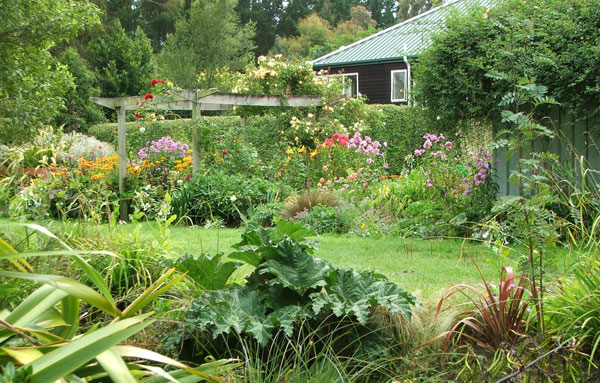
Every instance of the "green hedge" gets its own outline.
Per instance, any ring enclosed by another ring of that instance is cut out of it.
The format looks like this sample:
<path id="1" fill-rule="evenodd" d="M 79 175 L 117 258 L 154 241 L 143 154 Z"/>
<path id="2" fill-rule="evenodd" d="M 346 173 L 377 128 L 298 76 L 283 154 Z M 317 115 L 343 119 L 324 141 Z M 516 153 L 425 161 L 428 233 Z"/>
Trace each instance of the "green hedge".
<path id="1" fill-rule="evenodd" d="M 169 136 L 178 141 L 191 144 L 192 130 L 192 121 L 189 119 L 180 119 L 176 120 L 168 120 L 148 122 L 144 121 L 126 122 L 127 142 L 127 152 L 136 152 L 141 148 L 145 146 L 147 141 L 157 140 L 164 136 Z M 117 144 L 117 123 L 105 123 L 90 127 L 89 131 L 89 135 L 93 136 L 102 141 L 111 143 L 116 146 Z M 219 116 L 217 117 L 204 117 L 201 121 L 210 122 L 209 126 L 219 128 L 228 129 L 233 126 L 239 126 L 242 120 L 236 116 Z"/>
<path id="2" fill-rule="evenodd" d="M 385 148 L 386 160 L 389 164 L 392 172 L 397 174 L 400 173 L 405 164 L 404 160 L 406 156 L 413 153 L 415 149 L 421 147 L 423 140 L 423 136 L 428 130 L 435 134 L 440 129 L 434 126 L 426 116 L 423 109 L 414 107 L 390 105 L 369 105 L 368 107 L 373 109 L 373 120 L 367 122 L 369 129 L 368 133 L 372 138 L 381 142 L 387 142 L 388 146 Z"/>
<path id="3" fill-rule="evenodd" d="M 423 135 L 428 131 L 435 133 L 443 132 L 442 127 L 436 127 L 437 123 L 429 120 L 421 108 L 391 105 L 368 105 L 372 112 L 367 123 L 368 131 L 364 133 L 381 142 L 387 142 L 386 158 L 392 172 L 399 173 L 404 165 L 404 158 L 422 145 Z M 271 115 L 264 116 L 250 116 L 244 120 L 236 116 L 226 116 L 204 117 L 201 123 L 204 129 L 200 144 L 207 149 L 212 147 L 211 141 L 223 132 L 238 137 L 255 148 L 259 156 L 264 162 L 268 162 L 287 147 L 287 143 L 282 141 L 280 131 L 288 129 L 288 122 Z M 146 145 L 147 141 L 156 140 L 164 136 L 170 136 L 174 139 L 191 145 L 191 132 L 192 122 L 188 119 L 148 122 L 130 122 L 126 123 L 127 135 L 127 152 L 135 152 Z M 117 145 L 117 127 L 116 122 L 91 126 L 89 134 L 101 140 Z"/>

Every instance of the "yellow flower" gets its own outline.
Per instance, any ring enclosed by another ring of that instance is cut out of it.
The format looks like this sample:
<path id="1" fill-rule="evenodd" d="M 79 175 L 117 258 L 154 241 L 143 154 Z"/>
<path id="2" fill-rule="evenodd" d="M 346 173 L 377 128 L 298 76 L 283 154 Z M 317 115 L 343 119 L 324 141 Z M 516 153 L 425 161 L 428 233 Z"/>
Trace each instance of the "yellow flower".
<path id="1" fill-rule="evenodd" d="M 105 177 L 105 174 L 103 173 L 97 173 L 99 174 L 95 174 L 91 176 L 91 179 L 95 180 L 97 179 L 101 179 Z"/>

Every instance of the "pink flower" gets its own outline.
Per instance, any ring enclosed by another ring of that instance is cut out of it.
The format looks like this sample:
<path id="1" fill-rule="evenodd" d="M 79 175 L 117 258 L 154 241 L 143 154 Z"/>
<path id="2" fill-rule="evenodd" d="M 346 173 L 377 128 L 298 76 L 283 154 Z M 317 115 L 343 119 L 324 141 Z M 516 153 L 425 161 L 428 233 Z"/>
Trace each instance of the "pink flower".
<path id="1" fill-rule="evenodd" d="M 323 166 L 323 171 L 326 172 L 328 171 L 328 165 L 324 165 L 326 166 Z"/>
<path id="2" fill-rule="evenodd" d="M 325 181 L 323 177 L 321 177 L 319 181 L 320 183 L 324 183 Z"/>
<path id="3" fill-rule="evenodd" d="M 187 181 L 191 178 L 191 174 L 187 174 L 189 175 L 186 175 L 185 180 Z"/>
<path id="4" fill-rule="evenodd" d="M 388 163 L 384 163 L 384 165 L 383 165 L 385 169 L 388 169 L 389 168 L 389 164 Z"/>
<path id="5" fill-rule="evenodd" d="M 433 185 L 433 183 L 429 178 L 426 182 L 427 187 L 432 187 Z"/>
<path id="6" fill-rule="evenodd" d="M 451 141 L 448 141 L 445 143 L 445 147 L 447 151 L 448 151 L 452 150 L 453 144 Z"/>
<path id="7" fill-rule="evenodd" d="M 228 151 L 227 150 L 223 150 L 222 153 L 223 155 L 227 155 L 228 153 Z"/>

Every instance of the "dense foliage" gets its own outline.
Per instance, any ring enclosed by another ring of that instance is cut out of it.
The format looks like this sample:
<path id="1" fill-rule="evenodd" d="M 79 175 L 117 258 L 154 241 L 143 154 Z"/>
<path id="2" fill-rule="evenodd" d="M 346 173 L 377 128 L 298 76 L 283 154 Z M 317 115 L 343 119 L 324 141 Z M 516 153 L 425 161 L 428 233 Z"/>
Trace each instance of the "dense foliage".
<path id="1" fill-rule="evenodd" d="M 600 22 L 595 1 L 542 0 L 533 5 L 530 1 L 507 0 L 488 10 L 477 8 L 464 15 L 456 15 L 448 19 L 445 29 L 435 36 L 432 44 L 419 59 L 420 65 L 415 68 L 415 80 L 419 85 L 417 92 L 418 99 L 431 110 L 432 115 L 439 116 L 449 124 L 470 119 L 492 119 L 497 117 L 501 108 L 498 104 L 509 88 L 509 83 L 495 80 L 487 74 L 491 71 L 506 73 L 518 65 L 521 75 L 548 87 L 549 94 L 580 118 L 598 115 L 600 100 L 598 63 L 600 56 L 597 49 Z"/>
<path id="2" fill-rule="evenodd" d="M 198 74 L 204 70 L 208 75 L 208 81 L 204 85 L 208 88 L 215 85 L 213 78 L 218 68 L 225 66 L 234 71 L 242 70 L 252 59 L 251 50 L 253 48 L 252 41 L 255 32 L 253 24 L 240 25 L 239 19 L 233 10 L 237 4 L 237 0 L 229 0 L 217 2 L 206 0 L 197 0 L 192 3 L 189 16 L 178 21 L 175 28 L 175 33 L 168 36 L 162 51 L 158 57 L 161 70 L 163 75 L 171 80 L 178 86 L 184 88 L 196 88 Z"/>
<path id="3" fill-rule="evenodd" d="M 203 340 L 195 340 L 199 331 L 203 337 L 222 338 L 227 342 L 225 335 L 232 333 L 253 338 L 262 347 L 267 346 L 273 339 L 274 333 L 280 329 L 291 342 L 303 328 L 320 328 L 320 332 L 339 331 L 339 339 L 329 347 L 338 348 L 347 344 L 347 338 L 352 338 L 369 327 L 368 319 L 376 306 L 387 309 L 390 315 L 398 314 L 410 318 L 414 305 L 418 308 L 420 304 L 413 295 L 372 272 L 359 273 L 350 269 L 337 269 L 324 260 L 312 257 L 313 244 L 308 238 L 313 232 L 308 228 L 285 221 L 280 221 L 275 228 L 266 229 L 254 224 L 248 225 L 242 236 L 242 241 L 234 246 L 237 250 L 230 254 L 229 258 L 246 262 L 254 267 L 245 284 L 204 293 L 194 300 L 186 316 L 183 336 L 188 347 L 198 350 L 205 348 Z M 341 352 L 352 355 L 371 341 L 368 337 L 363 337 Z M 354 330 L 345 335 L 346 328 L 338 324 L 345 319 L 354 322 Z"/>
<path id="4" fill-rule="evenodd" d="M 0 142 L 21 142 L 27 140 L 35 130 L 50 122 L 64 106 L 62 97 L 73 84 L 72 78 L 66 66 L 60 63 L 51 53 L 51 49 L 57 44 L 68 41 L 83 29 L 98 23 L 97 8 L 92 4 L 86 1 L 74 3 L 64 0 L 3 2 L 0 7 L 4 20 L 0 28 L 0 48 L 3 52 L 0 58 L 0 66 L 4 74 L 0 79 Z"/>

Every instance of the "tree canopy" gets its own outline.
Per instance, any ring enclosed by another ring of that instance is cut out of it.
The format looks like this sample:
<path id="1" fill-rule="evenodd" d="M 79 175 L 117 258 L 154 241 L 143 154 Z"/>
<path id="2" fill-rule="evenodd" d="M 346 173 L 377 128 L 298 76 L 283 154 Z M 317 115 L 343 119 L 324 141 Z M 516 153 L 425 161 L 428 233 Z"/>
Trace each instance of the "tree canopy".
<path id="1" fill-rule="evenodd" d="M 253 58 L 252 51 L 254 47 L 252 43 L 255 32 L 255 28 L 253 22 L 242 26 L 234 10 L 237 4 L 237 0 L 226 0 L 217 2 L 209 0 L 195 0 L 192 4 L 189 17 L 178 21 L 175 33 L 168 36 L 165 46 L 159 57 L 160 70 L 164 76 L 172 80 L 176 85 L 186 88 L 194 88 L 198 82 L 197 78 L 200 72 L 207 73 L 210 86 L 210 77 L 221 67 L 226 66 L 235 71 L 243 69 Z"/>
<path id="2" fill-rule="evenodd" d="M 515 73 L 531 81 L 548 87 L 549 94 L 579 118 L 597 116 L 600 111 L 600 14 L 596 0 L 539 0 L 535 5 L 525 0 L 507 0 L 490 9 L 478 8 L 465 15 L 455 15 L 447 20 L 446 28 L 435 36 L 432 44 L 420 58 L 415 74 L 418 101 L 430 108 L 431 112 L 447 121 L 457 121 L 469 119 L 493 119 L 500 110 L 499 103 L 511 85 L 501 80 L 504 73 Z"/>
<path id="3" fill-rule="evenodd" d="M 73 85 L 72 78 L 66 67 L 52 55 L 50 50 L 59 43 L 70 39 L 84 28 L 98 22 L 97 8 L 86 1 L 50 0 L 24 0 L 20 1 L 0 1 L 0 12 L 3 16 L 3 21 L 0 25 L 0 66 L 4 74 L 0 78 L 0 141 L 8 142 L 26 139 L 29 133 L 37 127 L 50 122 L 63 107 L 63 94 Z"/>

